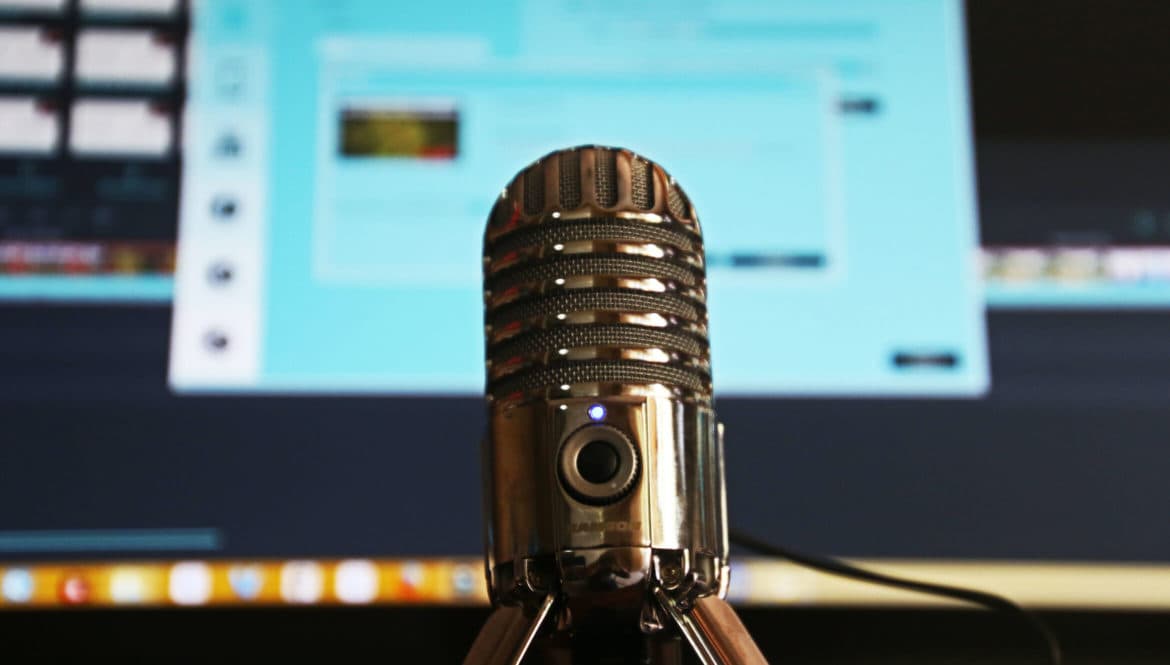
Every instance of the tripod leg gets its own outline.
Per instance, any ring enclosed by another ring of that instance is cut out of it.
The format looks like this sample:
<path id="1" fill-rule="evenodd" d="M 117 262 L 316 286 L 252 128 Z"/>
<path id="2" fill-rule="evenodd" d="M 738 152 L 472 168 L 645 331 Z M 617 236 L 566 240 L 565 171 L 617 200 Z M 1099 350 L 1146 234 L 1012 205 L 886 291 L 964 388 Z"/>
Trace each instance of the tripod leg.
<path id="1" fill-rule="evenodd" d="M 481 630 L 464 661 L 464 665 L 520 665 L 538 632 L 549 616 L 554 603 L 554 596 L 547 596 L 533 616 L 527 616 L 522 606 L 501 606 L 494 610 Z"/>
<path id="2" fill-rule="evenodd" d="M 690 612 L 683 612 L 674 601 L 662 589 L 656 589 L 655 597 L 678 626 L 684 637 L 690 644 L 703 665 L 767 665 L 767 661 L 734 611 L 727 602 L 715 595 L 699 598 Z"/>
<path id="3" fill-rule="evenodd" d="M 694 609 L 689 613 L 699 632 L 720 656 L 724 664 L 731 665 L 766 665 L 767 661 L 741 621 L 728 602 L 714 595 L 697 599 Z"/>

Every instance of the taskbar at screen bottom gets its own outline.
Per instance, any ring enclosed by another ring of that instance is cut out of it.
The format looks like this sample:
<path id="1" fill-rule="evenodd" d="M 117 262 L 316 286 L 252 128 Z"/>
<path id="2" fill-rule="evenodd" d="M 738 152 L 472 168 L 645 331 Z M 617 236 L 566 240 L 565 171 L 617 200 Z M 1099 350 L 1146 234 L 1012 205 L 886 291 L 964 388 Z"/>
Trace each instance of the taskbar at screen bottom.
<path id="1" fill-rule="evenodd" d="M 31 563 L 10 563 L 0 566 L 0 610 L 135 607 L 377 605 L 485 605 L 489 603 L 480 557 L 448 557 L 419 559 L 161 560 Z M 1152 611 L 1170 610 L 1170 564 L 1149 564 L 864 559 L 851 562 L 889 574 L 926 581 L 976 588 L 1001 594 L 1025 606 L 1043 609 L 1106 609 Z M 957 602 L 834 577 L 776 559 L 742 558 L 732 563 L 729 599 L 740 606 L 883 606 L 936 607 L 957 606 Z"/>

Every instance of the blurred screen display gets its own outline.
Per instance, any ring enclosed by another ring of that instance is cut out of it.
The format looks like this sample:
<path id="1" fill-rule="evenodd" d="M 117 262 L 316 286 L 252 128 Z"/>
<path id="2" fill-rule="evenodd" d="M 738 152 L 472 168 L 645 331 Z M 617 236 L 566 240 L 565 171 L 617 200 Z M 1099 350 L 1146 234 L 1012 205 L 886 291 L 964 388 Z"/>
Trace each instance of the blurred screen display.
<path id="1" fill-rule="evenodd" d="M 482 389 L 480 245 L 486 214 L 501 186 L 524 164 L 554 149 L 585 143 L 627 146 L 665 165 L 687 190 L 700 212 L 708 251 L 713 348 L 721 394 L 837 393 L 978 396 L 989 383 L 976 253 L 978 241 L 962 12 L 959 2 L 720 3 L 665 13 L 666 4 L 608 5 L 533 1 L 471 8 L 435 3 L 407 9 L 378 2 L 243 2 L 211 0 L 195 16 L 192 66 L 205 73 L 192 84 L 170 380 L 177 390 L 344 391 L 473 395 Z M 228 155 L 215 148 L 230 137 L 244 147 Z"/>
<path id="2" fill-rule="evenodd" d="M 1140 20 L 1106 0 L 1064 14 L 1061 1 L 842 0 L 838 1 L 389 3 L 366 0 L 0 0 L 0 608 L 120 604 L 482 602 L 479 452 L 483 424 L 480 239 L 493 198 L 516 171 L 547 151 L 580 143 L 621 144 L 663 164 L 691 195 L 703 221 L 709 264 L 715 396 L 726 431 L 731 523 L 800 550 L 908 561 L 906 569 L 981 584 L 1019 598 L 1163 608 L 1170 543 L 1163 522 L 1170 395 L 1170 106 L 1164 85 L 1170 5 L 1143 4 L 1156 20 Z M 853 596 L 782 566 L 739 558 L 732 591 L 741 601 L 820 603 Z"/>

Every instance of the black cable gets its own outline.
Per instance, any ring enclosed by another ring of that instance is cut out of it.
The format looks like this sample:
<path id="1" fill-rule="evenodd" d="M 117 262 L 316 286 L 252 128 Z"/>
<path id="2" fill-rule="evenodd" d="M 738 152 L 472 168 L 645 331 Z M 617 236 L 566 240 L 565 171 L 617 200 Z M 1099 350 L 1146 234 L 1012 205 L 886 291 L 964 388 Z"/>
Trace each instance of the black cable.
<path id="1" fill-rule="evenodd" d="M 815 556 L 790 550 L 759 539 L 732 528 L 729 533 L 730 542 L 760 553 L 783 558 L 800 565 L 834 575 L 876 584 L 963 601 L 1012 615 L 1022 620 L 1043 640 L 1048 661 L 1053 665 L 1062 665 L 1062 655 L 1059 641 L 1048 625 L 1038 616 L 1004 597 L 988 592 L 897 577 L 869 570 L 826 556 Z"/>

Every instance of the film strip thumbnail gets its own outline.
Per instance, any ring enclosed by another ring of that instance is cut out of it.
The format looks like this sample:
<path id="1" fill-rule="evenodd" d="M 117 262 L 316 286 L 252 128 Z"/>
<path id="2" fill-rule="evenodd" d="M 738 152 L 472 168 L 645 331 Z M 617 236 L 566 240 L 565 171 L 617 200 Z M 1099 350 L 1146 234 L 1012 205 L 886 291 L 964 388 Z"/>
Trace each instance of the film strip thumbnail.
<path id="1" fill-rule="evenodd" d="M 184 51 L 190 22 L 185 0 L 0 0 L 0 273 L 7 276 L 31 274 L 93 275 L 164 274 L 173 273 L 181 159 L 179 153 L 180 120 L 186 93 Z"/>

